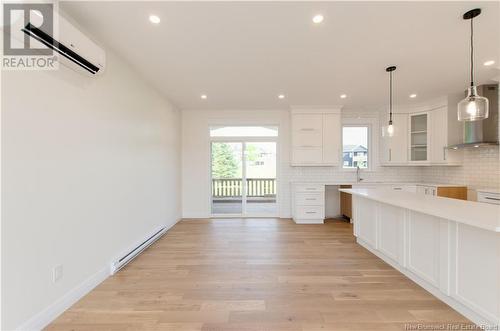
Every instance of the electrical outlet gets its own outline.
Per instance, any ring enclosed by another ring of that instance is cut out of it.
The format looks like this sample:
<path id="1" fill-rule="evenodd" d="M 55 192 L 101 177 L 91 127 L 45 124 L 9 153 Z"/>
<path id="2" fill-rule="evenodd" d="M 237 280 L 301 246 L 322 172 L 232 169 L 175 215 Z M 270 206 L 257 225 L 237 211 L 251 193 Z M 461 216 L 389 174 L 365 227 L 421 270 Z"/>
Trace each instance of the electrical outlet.
<path id="1" fill-rule="evenodd" d="M 62 265 L 58 265 L 53 268 L 53 281 L 54 283 L 60 280 L 63 276 L 63 267 Z"/>

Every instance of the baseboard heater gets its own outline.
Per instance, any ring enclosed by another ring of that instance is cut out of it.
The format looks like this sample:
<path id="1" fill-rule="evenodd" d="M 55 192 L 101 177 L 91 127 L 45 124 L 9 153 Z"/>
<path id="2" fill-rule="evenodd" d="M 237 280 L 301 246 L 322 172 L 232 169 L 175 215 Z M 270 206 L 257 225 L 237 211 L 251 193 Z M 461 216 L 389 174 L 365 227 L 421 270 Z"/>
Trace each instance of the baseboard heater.
<path id="1" fill-rule="evenodd" d="M 126 253 L 121 257 L 111 263 L 110 271 L 112 275 L 116 273 L 131 261 L 139 254 L 146 249 L 156 241 L 168 230 L 167 227 L 163 227 L 160 229 L 151 236 L 131 250 Z"/>

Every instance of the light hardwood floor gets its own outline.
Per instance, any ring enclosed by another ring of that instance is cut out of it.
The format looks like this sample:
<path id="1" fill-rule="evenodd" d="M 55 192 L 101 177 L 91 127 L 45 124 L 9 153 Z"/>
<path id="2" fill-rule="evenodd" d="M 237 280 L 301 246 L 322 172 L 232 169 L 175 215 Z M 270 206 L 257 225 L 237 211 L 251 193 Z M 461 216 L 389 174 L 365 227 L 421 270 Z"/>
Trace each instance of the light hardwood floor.
<path id="1" fill-rule="evenodd" d="M 327 221 L 325 225 L 297 225 L 290 220 L 264 219 L 223 219 L 219 220 L 185 220 L 178 223 L 161 239 L 115 276 L 109 278 L 52 323 L 46 330 L 105 330 L 244 331 L 386 330 L 405 330 L 405 324 L 469 323 L 465 318 L 363 248 L 355 243 L 350 224 L 338 221 Z"/>

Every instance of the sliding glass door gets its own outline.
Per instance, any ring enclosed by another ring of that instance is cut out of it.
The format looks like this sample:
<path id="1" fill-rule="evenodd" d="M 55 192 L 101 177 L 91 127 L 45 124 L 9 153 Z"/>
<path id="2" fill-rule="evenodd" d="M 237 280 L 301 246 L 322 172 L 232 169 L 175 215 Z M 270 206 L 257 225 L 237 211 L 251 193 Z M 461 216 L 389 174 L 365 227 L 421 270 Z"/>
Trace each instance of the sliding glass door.
<path id="1" fill-rule="evenodd" d="M 224 139 L 224 141 L 211 141 L 211 212 L 213 216 L 245 216 L 266 217 L 277 216 L 276 153 L 276 141 L 233 141 Z"/>
<path id="2" fill-rule="evenodd" d="M 235 142 L 211 142 L 211 160 L 212 191 L 211 189 L 212 214 L 231 215 L 238 215 L 243 213 L 243 156 L 243 143 Z"/>
<path id="3" fill-rule="evenodd" d="M 245 210 L 248 215 L 273 215 L 277 214 L 276 187 L 276 142 L 245 142 L 245 165 L 246 189 L 246 199 Z"/>

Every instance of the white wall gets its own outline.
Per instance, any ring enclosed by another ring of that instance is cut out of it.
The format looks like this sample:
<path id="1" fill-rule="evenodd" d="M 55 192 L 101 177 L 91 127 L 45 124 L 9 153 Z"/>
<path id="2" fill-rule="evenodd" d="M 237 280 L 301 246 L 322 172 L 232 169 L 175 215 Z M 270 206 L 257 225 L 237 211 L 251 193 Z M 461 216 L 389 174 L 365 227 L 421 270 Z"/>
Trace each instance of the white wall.
<path id="1" fill-rule="evenodd" d="M 244 110 L 240 111 L 232 110 L 222 111 L 204 110 L 182 111 L 182 209 L 184 218 L 204 218 L 210 216 L 210 152 L 209 127 L 213 125 L 279 125 L 278 158 L 277 166 L 278 178 L 289 166 L 289 148 L 288 144 L 289 136 L 289 115 L 288 111 L 272 110 Z M 289 184 L 285 176 L 278 184 L 278 199 L 287 192 Z M 282 210 L 280 202 L 279 215 L 286 218 L 289 214 L 289 210 Z"/>
<path id="2" fill-rule="evenodd" d="M 182 176 L 183 218 L 204 218 L 210 216 L 210 179 L 209 126 L 221 124 L 234 125 L 279 125 L 278 154 L 278 178 L 279 182 L 278 189 L 279 211 L 280 217 L 286 218 L 291 216 L 291 203 L 290 181 L 325 181 L 338 182 L 345 181 L 350 182 L 355 181 L 355 171 L 342 171 L 337 167 L 290 167 L 290 112 L 285 110 L 246 110 L 238 111 L 192 110 L 182 112 Z M 378 160 L 377 141 L 372 141 L 374 160 L 375 165 L 371 171 L 364 171 L 361 176 L 370 180 L 407 181 L 418 182 L 421 177 L 421 169 L 417 167 L 377 167 Z M 352 113 L 343 115 L 343 122 L 350 123 L 367 123 L 373 126 L 373 138 L 378 137 L 378 113 L 366 114 L 357 114 Z M 334 214 L 339 212 L 338 204 L 338 195 L 332 194 L 330 189 L 327 199 L 328 216 L 335 216 Z"/>
<path id="3" fill-rule="evenodd" d="M 55 303 L 87 280 L 103 275 L 112 259 L 159 226 L 174 224 L 180 216 L 180 114 L 171 104 L 140 79 L 122 60 L 108 51 L 107 69 L 102 77 L 94 78 L 87 77 L 61 66 L 60 70 L 51 72 L 29 71 L 4 71 L 2 79 L 2 289 L 2 331 L 18 327 Z M 58 283 L 52 283 L 52 267 L 63 264 L 63 277 Z"/>

